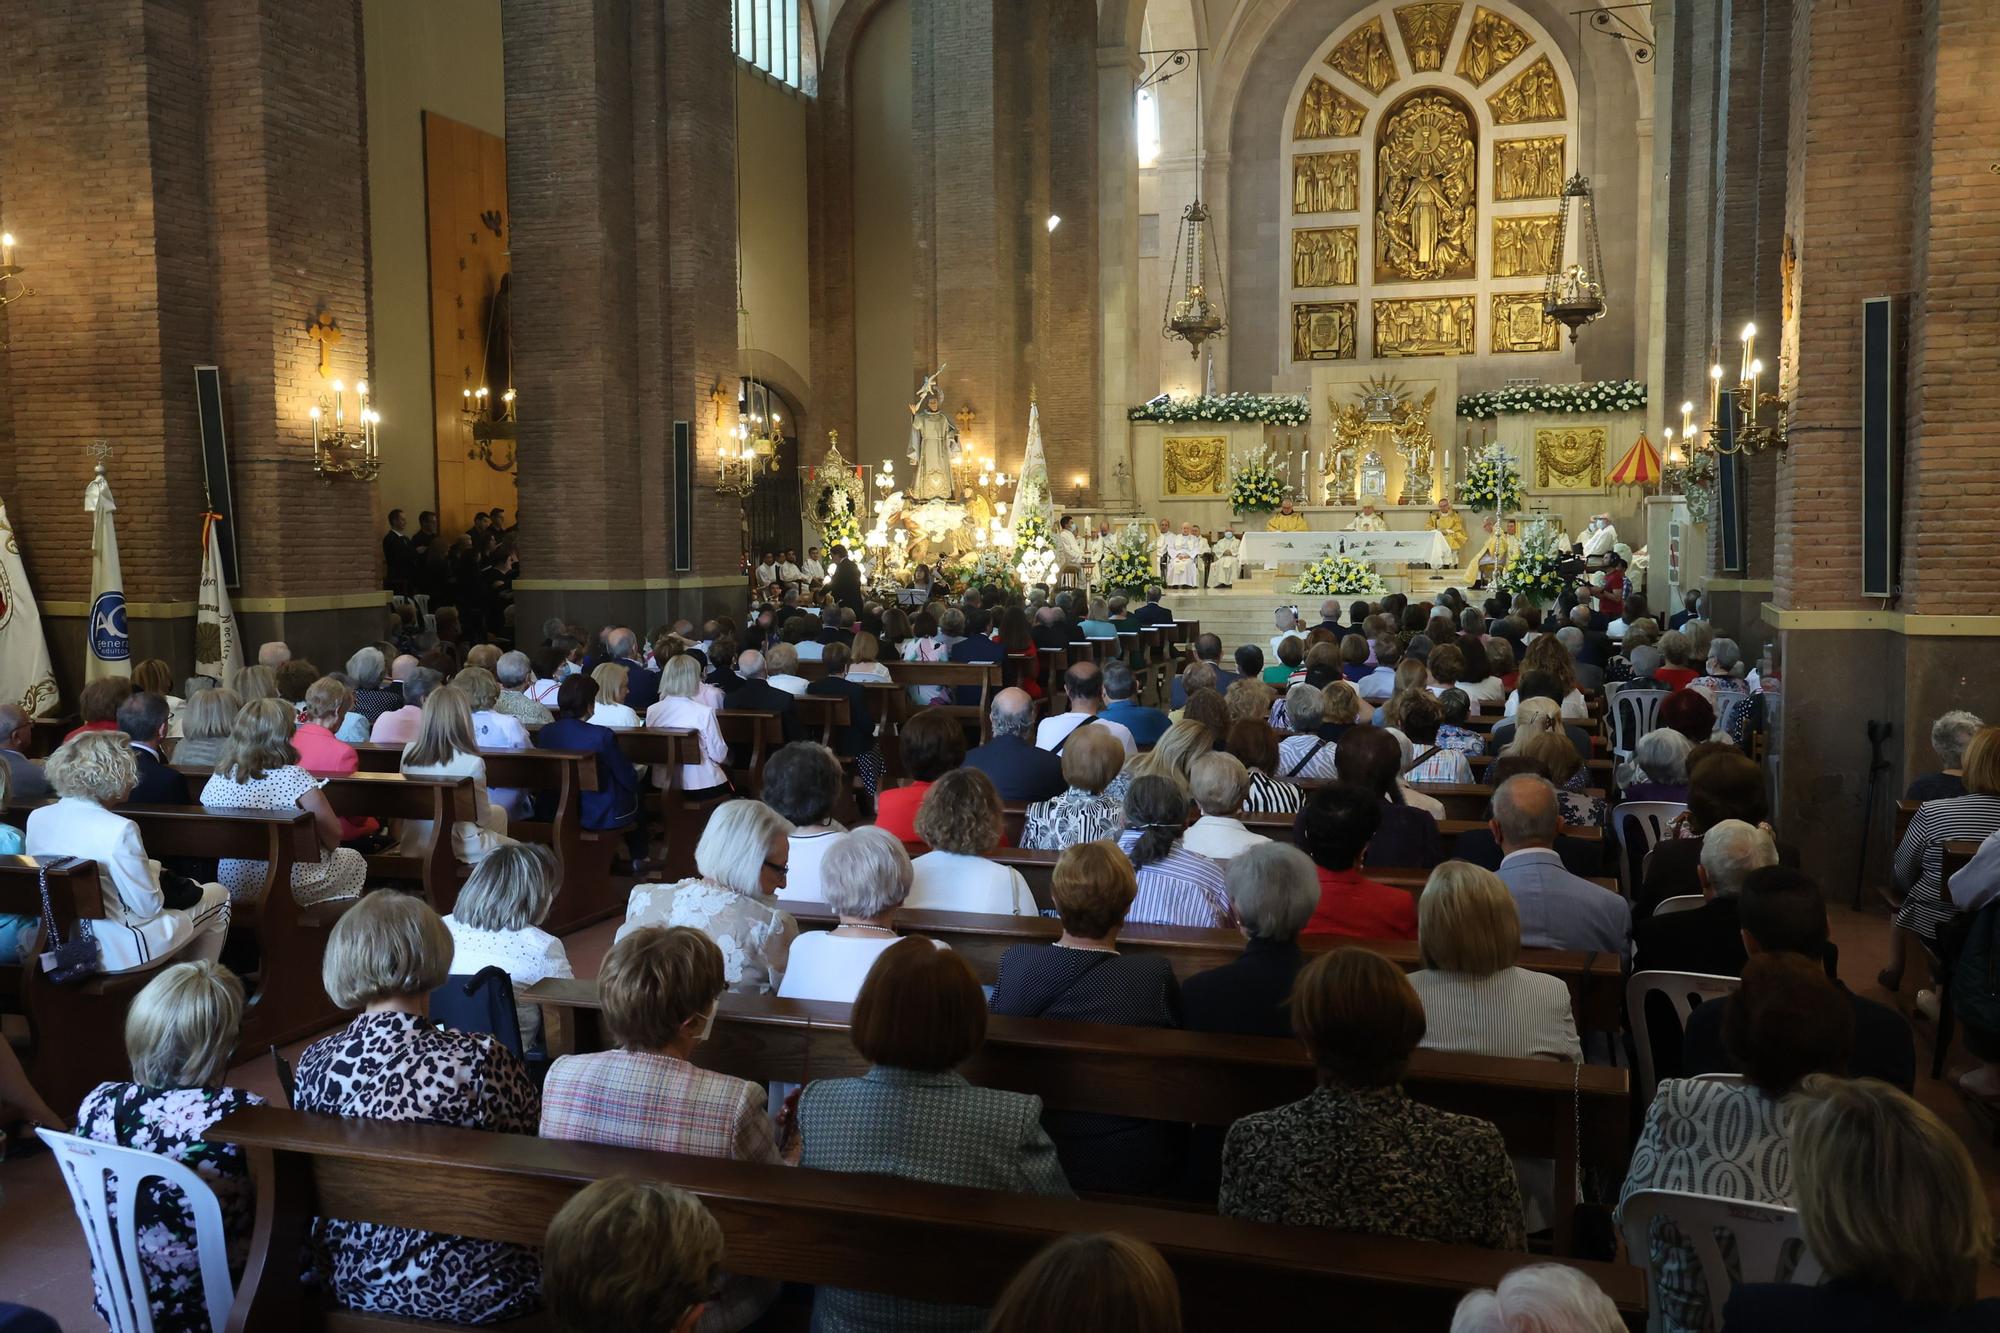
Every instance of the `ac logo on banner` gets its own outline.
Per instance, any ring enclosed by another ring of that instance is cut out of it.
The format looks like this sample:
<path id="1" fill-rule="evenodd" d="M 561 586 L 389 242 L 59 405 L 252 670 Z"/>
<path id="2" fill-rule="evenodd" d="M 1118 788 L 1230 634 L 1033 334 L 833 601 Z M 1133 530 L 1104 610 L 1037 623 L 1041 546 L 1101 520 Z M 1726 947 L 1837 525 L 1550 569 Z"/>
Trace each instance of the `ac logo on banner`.
<path id="1" fill-rule="evenodd" d="M 101 660 L 116 662 L 129 659 L 129 641 L 125 600 L 120 590 L 109 590 L 100 594 L 93 602 L 90 619 L 90 653 Z"/>

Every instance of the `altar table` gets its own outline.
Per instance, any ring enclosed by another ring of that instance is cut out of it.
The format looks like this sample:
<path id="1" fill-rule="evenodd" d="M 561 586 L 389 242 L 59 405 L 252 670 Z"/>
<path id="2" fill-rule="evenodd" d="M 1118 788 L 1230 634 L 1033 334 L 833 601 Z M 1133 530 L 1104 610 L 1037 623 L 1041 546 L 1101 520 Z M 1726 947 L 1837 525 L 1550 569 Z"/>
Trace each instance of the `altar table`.
<path id="1" fill-rule="evenodd" d="M 1291 565 L 1309 563 L 1329 554 L 1344 555 L 1375 565 L 1390 564 L 1424 564 L 1443 568 L 1457 563 L 1450 545 L 1437 530 L 1394 530 L 1373 532 L 1309 530 L 1305 531 L 1251 531 L 1243 534 L 1241 557 L 1244 565 L 1271 564 Z"/>

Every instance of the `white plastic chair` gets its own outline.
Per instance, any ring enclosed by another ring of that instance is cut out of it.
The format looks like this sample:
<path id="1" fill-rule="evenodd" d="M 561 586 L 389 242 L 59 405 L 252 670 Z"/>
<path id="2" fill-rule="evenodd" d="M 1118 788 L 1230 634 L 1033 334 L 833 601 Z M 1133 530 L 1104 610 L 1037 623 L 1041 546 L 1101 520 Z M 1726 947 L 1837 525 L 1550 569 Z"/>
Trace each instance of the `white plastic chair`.
<path id="1" fill-rule="evenodd" d="M 1653 915 L 1656 916 L 1698 909 L 1708 901 L 1704 896 L 1697 894 L 1676 896 L 1662 900 L 1653 910 Z"/>
<path id="2" fill-rule="evenodd" d="M 1626 993 L 1627 1012 L 1633 1036 L 1639 1099 L 1641 1107 L 1650 1105 L 1656 1090 L 1656 1072 L 1646 1013 L 1646 998 L 1653 993 L 1664 994 L 1671 1002 L 1682 1033 L 1695 1004 L 1734 994 L 1740 984 L 1740 978 L 1706 974 L 1665 971 L 1638 971 L 1628 978 Z"/>
<path id="3" fill-rule="evenodd" d="M 211 1327 L 224 1328 L 235 1297 L 220 1206 L 209 1186 L 191 1169 L 166 1157 L 40 1128 L 36 1131 L 55 1156 L 77 1209 L 100 1287 L 107 1295 L 111 1333 L 154 1333 L 146 1282 L 137 1241 L 136 1208 L 147 1182 L 155 1177 L 180 1190 L 194 1219 L 200 1275 Z M 107 1198 L 108 1182 L 116 1196 L 115 1206 Z"/>
<path id="4" fill-rule="evenodd" d="M 1639 886 L 1639 873 L 1647 853 L 1664 838 L 1673 820 L 1687 809 L 1685 802 L 1622 802 L 1611 808 L 1608 815 L 1612 836 L 1618 848 L 1618 874 L 1627 898 L 1634 897 Z M 1630 841 L 1628 846 L 1628 820 Z"/>
<path id="5" fill-rule="evenodd" d="M 1621 761 L 1630 759 L 1637 739 L 1654 729 L 1660 705 L 1669 696 L 1670 691 L 1655 689 L 1637 689 L 1628 686 L 1620 689 L 1611 701 L 1613 728 L 1613 755 Z"/>
<path id="6" fill-rule="evenodd" d="M 1710 1195 L 1663 1190 L 1640 1190 L 1627 1197 L 1620 1207 L 1621 1227 L 1632 1262 L 1646 1266 L 1649 1275 L 1648 1328 L 1652 1333 L 1665 1329 L 1665 1315 L 1657 1294 L 1661 1273 L 1652 1263 L 1649 1239 L 1651 1221 L 1657 1216 L 1671 1223 L 1698 1257 L 1709 1298 L 1709 1308 L 1717 1324 L 1734 1283 L 1717 1238 L 1722 1232 L 1733 1236 L 1737 1271 L 1745 1283 L 1771 1282 L 1818 1283 L 1822 1266 L 1805 1250 L 1797 1210 Z"/>

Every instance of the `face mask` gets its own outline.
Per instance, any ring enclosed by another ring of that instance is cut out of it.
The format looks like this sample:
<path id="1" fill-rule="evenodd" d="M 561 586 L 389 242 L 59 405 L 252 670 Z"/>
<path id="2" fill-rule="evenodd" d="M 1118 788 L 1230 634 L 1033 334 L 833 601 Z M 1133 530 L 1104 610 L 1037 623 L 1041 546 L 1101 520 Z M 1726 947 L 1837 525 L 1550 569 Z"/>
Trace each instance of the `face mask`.
<path id="1" fill-rule="evenodd" d="M 706 1041 L 709 1037 L 716 1017 L 719 1010 L 719 997 L 701 1017 L 699 1029 L 693 1034 L 694 1040 L 698 1042 Z"/>

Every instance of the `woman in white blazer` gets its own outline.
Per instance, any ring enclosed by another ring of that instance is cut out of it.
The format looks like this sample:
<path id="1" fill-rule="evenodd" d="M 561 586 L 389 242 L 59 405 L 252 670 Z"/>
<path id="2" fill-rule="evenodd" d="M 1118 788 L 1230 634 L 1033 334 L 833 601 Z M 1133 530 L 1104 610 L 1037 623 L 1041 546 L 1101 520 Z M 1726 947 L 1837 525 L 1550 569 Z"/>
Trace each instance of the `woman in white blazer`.
<path id="1" fill-rule="evenodd" d="M 187 906 L 169 907 L 159 864 L 147 856 L 137 824 L 105 807 L 123 803 L 137 781 L 137 766 L 127 737 L 122 732 L 83 732 L 61 747 L 46 763 L 46 776 L 59 801 L 30 812 L 25 834 L 26 854 L 39 857 L 76 856 L 97 861 L 107 916 L 91 923 L 106 973 L 149 968 L 179 953 L 188 959 L 214 961 L 220 957 L 230 920 L 228 892 L 219 884 L 198 885 L 198 897 Z"/>

